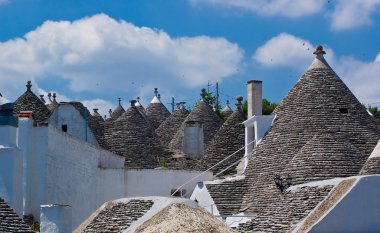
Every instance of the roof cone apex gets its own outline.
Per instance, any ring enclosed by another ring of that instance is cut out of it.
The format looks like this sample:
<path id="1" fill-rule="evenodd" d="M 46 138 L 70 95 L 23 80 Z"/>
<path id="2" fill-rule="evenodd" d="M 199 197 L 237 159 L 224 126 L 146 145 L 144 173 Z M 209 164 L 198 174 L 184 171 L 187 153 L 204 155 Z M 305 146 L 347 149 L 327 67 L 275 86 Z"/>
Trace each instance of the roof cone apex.
<path id="1" fill-rule="evenodd" d="M 150 103 L 161 103 L 161 102 L 157 96 L 154 96 Z"/>
<path id="2" fill-rule="evenodd" d="M 331 68 L 325 59 L 323 55 L 326 54 L 326 53 L 321 45 L 318 45 L 315 52 L 312 53 L 316 55 L 316 56 L 314 60 L 310 66 L 309 66 L 307 70 L 318 69 L 331 69 Z"/>

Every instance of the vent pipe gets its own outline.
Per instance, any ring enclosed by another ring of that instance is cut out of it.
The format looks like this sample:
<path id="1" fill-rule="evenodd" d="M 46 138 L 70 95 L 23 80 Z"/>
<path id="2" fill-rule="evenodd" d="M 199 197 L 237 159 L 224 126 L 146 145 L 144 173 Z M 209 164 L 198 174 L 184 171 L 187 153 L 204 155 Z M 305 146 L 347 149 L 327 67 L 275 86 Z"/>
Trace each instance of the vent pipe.
<path id="1" fill-rule="evenodd" d="M 248 119 L 255 115 L 257 116 L 262 115 L 262 81 L 256 80 L 251 80 L 247 82 L 248 97 L 247 95 L 248 109 Z"/>

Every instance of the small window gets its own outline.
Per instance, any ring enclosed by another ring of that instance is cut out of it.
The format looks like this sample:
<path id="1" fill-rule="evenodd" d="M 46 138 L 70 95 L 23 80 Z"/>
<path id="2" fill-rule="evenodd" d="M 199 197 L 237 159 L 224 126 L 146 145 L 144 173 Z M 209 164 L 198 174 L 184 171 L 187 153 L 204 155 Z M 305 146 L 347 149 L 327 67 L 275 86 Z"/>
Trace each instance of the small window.
<path id="1" fill-rule="evenodd" d="M 348 108 L 339 108 L 340 113 L 345 114 L 349 113 L 348 112 Z"/>
<path id="2" fill-rule="evenodd" d="M 171 195 L 174 197 L 182 197 L 186 194 L 186 190 L 184 189 L 179 189 L 178 192 L 176 188 L 171 190 Z"/>
<path id="3" fill-rule="evenodd" d="M 68 128 L 68 126 L 66 125 L 62 125 L 62 130 L 63 132 L 67 132 Z"/>

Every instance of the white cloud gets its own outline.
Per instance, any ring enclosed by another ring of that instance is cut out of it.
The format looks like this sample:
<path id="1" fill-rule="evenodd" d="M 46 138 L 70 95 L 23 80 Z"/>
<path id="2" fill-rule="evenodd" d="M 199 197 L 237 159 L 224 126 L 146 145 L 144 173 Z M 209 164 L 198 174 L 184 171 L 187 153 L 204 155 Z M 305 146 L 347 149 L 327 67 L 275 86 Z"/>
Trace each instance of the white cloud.
<path id="1" fill-rule="evenodd" d="M 332 21 L 331 25 L 334 30 L 342 30 L 356 28 L 361 26 L 370 25 L 372 22 L 370 17 L 372 13 L 379 9 L 380 4 L 380 0 L 338 0 L 335 7 L 333 12 L 328 13 L 328 15 Z"/>
<path id="2" fill-rule="evenodd" d="M 378 85 L 380 82 L 380 52 L 373 62 L 364 62 L 351 57 L 335 57 L 333 50 L 325 46 L 324 50 L 326 51 L 326 59 L 330 65 L 339 75 L 361 102 L 366 103 L 374 103 L 380 101 L 380 93 L 378 90 Z M 315 55 L 312 54 L 314 47 L 309 41 L 286 33 L 282 33 L 267 41 L 265 44 L 258 48 L 252 57 L 258 63 L 264 67 L 269 68 L 287 67 L 295 69 L 300 72 L 306 69 L 311 63 Z M 305 50 L 306 46 L 309 50 Z"/>
<path id="3" fill-rule="evenodd" d="M 82 100 L 83 105 L 86 106 L 88 110 L 92 113 L 93 113 L 93 109 L 97 108 L 100 110 L 98 111 L 102 116 L 106 116 L 109 117 L 109 113 L 108 110 L 111 109 L 115 109 L 116 107 L 114 104 L 109 101 L 108 101 L 101 99 L 94 99 L 92 100 Z M 122 106 L 126 109 L 130 106 L 127 105 Z"/>
<path id="4" fill-rule="evenodd" d="M 213 38 L 205 36 L 172 38 L 165 31 L 143 27 L 139 27 L 124 21 L 117 21 L 103 14 L 81 19 L 73 22 L 63 21 L 56 22 L 48 21 L 33 31 L 26 34 L 24 38 L 19 38 L 0 43 L 0 81 L 3 86 L 8 86 L 8 93 L 23 88 L 25 81 L 30 79 L 35 83 L 50 77 L 58 77 L 69 81 L 71 90 L 77 92 L 81 91 L 100 92 L 122 91 L 126 93 L 137 93 L 145 86 L 159 87 L 164 91 L 177 91 L 182 88 L 198 88 L 210 82 L 220 82 L 236 73 L 243 57 L 243 52 L 238 45 L 232 43 L 223 38 Z"/>
<path id="5" fill-rule="evenodd" d="M 231 7 L 248 11 L 252 12 L 256 14 L 271 16 L 281 16 L 291 18 L 296 18 L 313 14 L 318 12 L 322 9 L 324 5 L 324 1 L 316 0 L 303 0 L 301 1 L 287 0 L 231 0 L 190 0 L 193 5 L 203 4 L 206 3 L 212 5 L 217 5 L 227 7 Z"/>
<path id="6" fill-rule="evenodd" d="M 298 37 L 286 33 L 282 33 L 267 41 L 267 42 L 256 50 L 252 57 L 255 61 L 262 65 L 269 67 L 291 67 L 300 70 L 304 70 L 310 62 L 314 56 L 313 53 L 315 46 L 308 41 Z M 328 48 L 324 48 L 328 53 L 327 59 L 332 58 L 334 53 Z"/>
<path id="7" fill-rule="evenodd" d="M 0 5 L 3 4 L 8 3 L 10 1 L 8 0 L 0 0 Z"/>
<path id="8" fill-rule="evenodd" d="M 377 103 L 379 106 L 380 98 L 379 86 L 380 80 L 380 62 L 377 57 L 373 62 L 363 62 L 355 59 L 351 57 L 343 57 L 339 59 L 337 69 L 336 67 L 337 72 L 345 82 L 350 88 L 353 93 L 364 103 Z"/>

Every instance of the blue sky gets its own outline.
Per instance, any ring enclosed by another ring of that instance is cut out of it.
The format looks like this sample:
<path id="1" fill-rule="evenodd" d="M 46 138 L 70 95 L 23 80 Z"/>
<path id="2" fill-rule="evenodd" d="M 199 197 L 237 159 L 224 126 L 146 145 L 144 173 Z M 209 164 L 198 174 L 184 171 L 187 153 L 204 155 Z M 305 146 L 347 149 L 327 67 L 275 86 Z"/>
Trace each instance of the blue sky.
<path id="1" fill-rule="evenodd" d="M 90 108 L 99 107 L 102 113 L 115 106 L 118 97 L 122 97 L 124 106 L 128 107 L 127 101 L 140 96 L 145 107 L 152 97 L 154 87 L 158 87 L 164 103 L 170 102 L 171 97 L 192 104 L 198 99 L 201 88 L 206 88 L 208 81 L 212 83 L 219 82 L 222 101 L 230 100 L 239 95 L 246 96 L 246 81 L 253 79 L 263 80 L 265 98 L 279 103 L 313 60 L 312 53 L 316 44 L 322 44 L 328 53 L 326 57 L 332 67 L 362 102 L 380 106 L 380 0 L 304 0 L 300 1 L 288 0 L 131 0 L 65 0 L 0 0 L 0 91 L 6 99 L 13 101 L 25 91 L 26 80 L 32 80 L 35 93 L 57 92 L 59 101 L 82 101 Z"/>

